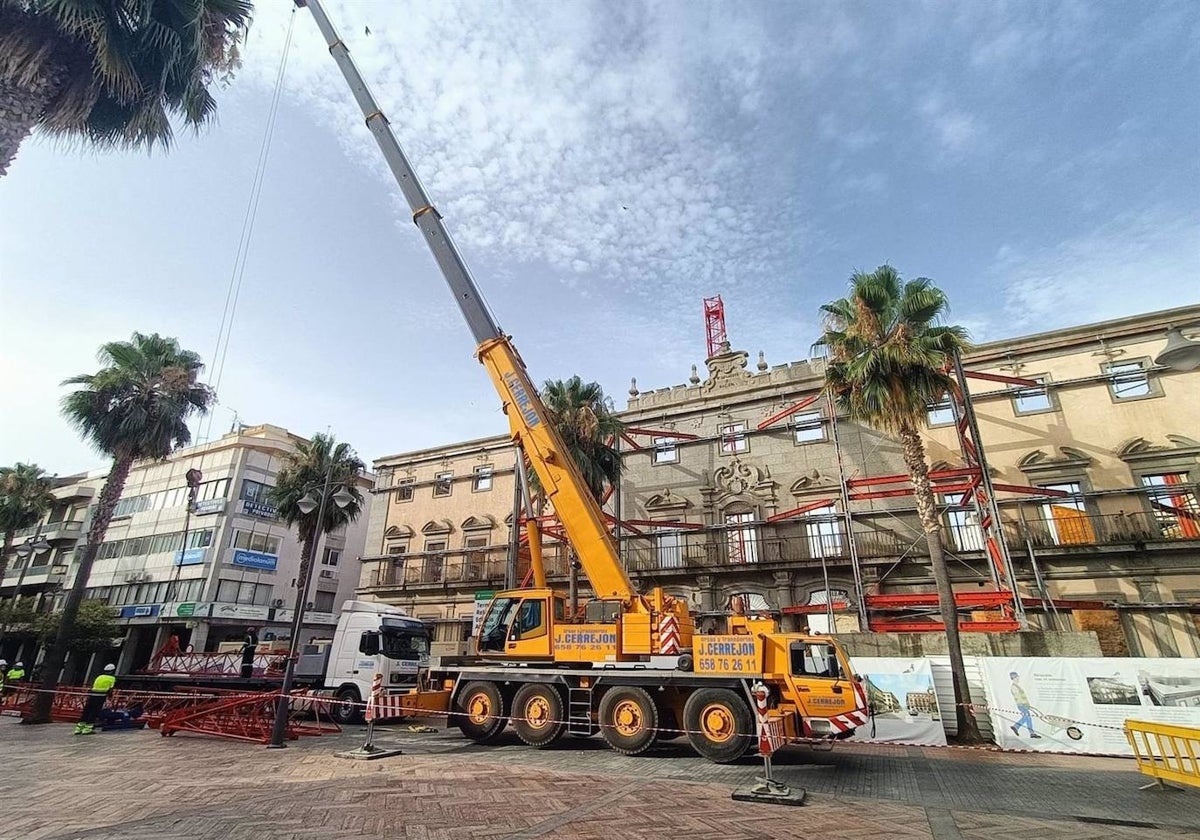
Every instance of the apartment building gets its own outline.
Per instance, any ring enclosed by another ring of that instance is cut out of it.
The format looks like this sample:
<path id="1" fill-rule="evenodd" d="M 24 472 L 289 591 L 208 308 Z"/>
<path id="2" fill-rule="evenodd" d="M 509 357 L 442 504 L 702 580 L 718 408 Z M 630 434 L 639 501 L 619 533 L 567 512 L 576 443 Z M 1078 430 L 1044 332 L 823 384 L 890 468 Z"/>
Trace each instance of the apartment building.
<path id="1" fill-rule="evenodd" d="M 126 632 L 117 663 L 121 674 L 141 668 L 172 633 L 197 650 L 211 650 L 224 641 L 240 640 L 247 626 L 256 626 L 264 639 L 289 636 L 301 550 L 294 530 L 281 523 L 268 495 L 278 473 L 301 439 L 282 428 L 264 424 L 238 428 L 214 441 L 180 450 L 165 461 L 138 463 L 131 472 L 88 581 L 86 598 L 108 602 Z M 102 470 L 58 481 L 55 505 L 42 524 L 27 530 L 44 535 L 54 548 L 30 565 L 21 589 L 22 597 L 37 596 L 39 608 L 50 609 L 73 583 L 72 559 L 82 546 L 106 472 Z M 363 552 L 369 514 L 365 512 L 356 523 L 325 536 L 318 553 L 303 637 L 331 637 L 341 603 L 352 596 L 358 583 L 358 558 Z M 22 571 L 22 560 L 14 556 L 0 592 L 10 598 Z M 189 512 L 186 474 L 193 469 L 201 473 L 195 507 Z M 359 479 L 365 496 L 370 500 L 371 476 Z M 34 642 L 22 640 L 27 650 Z"/>

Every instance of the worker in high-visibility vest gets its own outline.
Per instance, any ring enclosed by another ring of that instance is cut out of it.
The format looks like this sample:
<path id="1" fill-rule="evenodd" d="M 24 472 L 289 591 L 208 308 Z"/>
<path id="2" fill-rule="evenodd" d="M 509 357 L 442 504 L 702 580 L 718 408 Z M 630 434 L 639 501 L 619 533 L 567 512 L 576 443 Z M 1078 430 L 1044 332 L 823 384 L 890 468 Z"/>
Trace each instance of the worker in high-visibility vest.
<path id="1" fill-rule="evenodd" d="M 109 694 L 115 686 L 116 682 L 115 673 L 115 666 L 110 663 L 105 666 L 102 673 L 96 677 L 84 706 L 80 722 L 75 726 L 74 734 L 94 734 L 94 724 L 105 704 Z"/>
<path id="2" fill-rule="evenodd" d="M 14 688 L 16 684 L 24 679 L 26 675 L 22 662 L 16 662 L 13 667 L 6 672 L 3 683 L 6 691 Z"/>

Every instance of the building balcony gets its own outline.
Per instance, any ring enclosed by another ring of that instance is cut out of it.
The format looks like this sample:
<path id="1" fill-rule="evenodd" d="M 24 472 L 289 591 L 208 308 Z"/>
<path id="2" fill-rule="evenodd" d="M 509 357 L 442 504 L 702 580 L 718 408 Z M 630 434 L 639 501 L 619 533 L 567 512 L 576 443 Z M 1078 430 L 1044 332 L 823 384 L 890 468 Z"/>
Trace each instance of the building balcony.
<path id="1" fill-rule="evenodd" d="M 76 540 L 83 536 L 83 521 L 61 521 L 57 522 L 45 523 L 40 526 L 40 535 L 44 537 L 51 542 L 62 540 Z M 39 532 L 39 526 L 33 526 L 21 529 L 14 532 L 14 545 L 15 545 Z"/>
<path id="2" fill-rule="evenodd" d="M 499 547 L 455 551 L 416 553 L 402 555 L 364 558 L 364 562 L 375 566 L 363 588 L 367 590 L 420 590 L 432 588 L 493 588 L 504 584 L 507 561 L 507 548 Z"/>

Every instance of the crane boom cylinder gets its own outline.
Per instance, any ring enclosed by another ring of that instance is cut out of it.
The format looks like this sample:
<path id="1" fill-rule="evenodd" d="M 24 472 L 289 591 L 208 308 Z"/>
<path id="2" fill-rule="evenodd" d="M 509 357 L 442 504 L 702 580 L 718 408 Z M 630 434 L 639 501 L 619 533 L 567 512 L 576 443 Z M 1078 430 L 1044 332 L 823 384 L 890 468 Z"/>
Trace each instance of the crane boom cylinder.
<path id="1" fill-rule="evenodd" d="M 390 125 L 321 4 L 315 0 L 294 0 L 298 7 L 308 7 L 328 45 L 331 54 L 344 76 L 372 134 L 381 150 L 413 214 L 413 221 L 421 231 L 478 345 L 503 335 L 484 303 L 476 285 L 434 206 L 391 129 Z"/>

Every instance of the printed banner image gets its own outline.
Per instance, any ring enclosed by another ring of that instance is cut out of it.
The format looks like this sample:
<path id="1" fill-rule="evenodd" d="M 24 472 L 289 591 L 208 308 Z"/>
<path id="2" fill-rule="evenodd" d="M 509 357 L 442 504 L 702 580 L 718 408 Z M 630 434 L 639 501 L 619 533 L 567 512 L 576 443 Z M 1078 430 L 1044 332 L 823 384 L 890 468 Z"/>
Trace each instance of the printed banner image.
<path id="1" fill-rule="evenodd" d="M 871 724 L 859 727 L 851 740 L 890 743 L 902 743 L 943 747 L 947 742 L 929 660 L 867 657 L 854 657 L 851 664 L 854 671 L 863 678 L 869 700 L 875 711 L 873 735 Z"/>
<path id="2" fill-rule="evenodd" d="M 987 688 L 989 709 L 997 744 L 1003 748 L 1058 752 L 1079 752 L 1133 755 L 1122 728 L 1127 719 L 1200 727 L 1200 664 L 1197 660 L 1109 658 L 997 658 L 980 658 Z"/>

